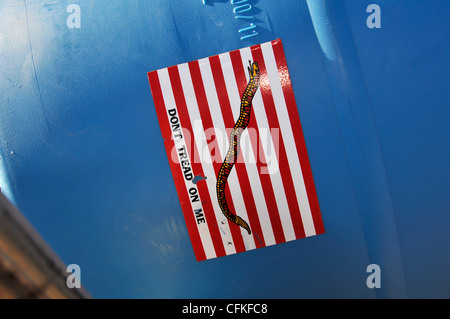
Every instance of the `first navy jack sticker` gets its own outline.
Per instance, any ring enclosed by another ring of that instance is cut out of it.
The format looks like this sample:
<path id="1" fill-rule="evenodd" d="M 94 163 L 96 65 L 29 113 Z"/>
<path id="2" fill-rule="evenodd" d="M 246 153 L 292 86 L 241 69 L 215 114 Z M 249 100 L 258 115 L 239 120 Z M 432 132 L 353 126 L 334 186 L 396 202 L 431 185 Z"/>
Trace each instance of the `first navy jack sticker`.
<path id="1" fill-rule="evenodd" d="M 156 112 L 183 214 L 197 261 L 205 260 L 265 247 L 320 234 L 325 232 L 294 93 L 281 40 L 272 41 L 148 72 L 148 76 Z M 198 176 L 205 177 L 200 180 L 194 178 Z"/>

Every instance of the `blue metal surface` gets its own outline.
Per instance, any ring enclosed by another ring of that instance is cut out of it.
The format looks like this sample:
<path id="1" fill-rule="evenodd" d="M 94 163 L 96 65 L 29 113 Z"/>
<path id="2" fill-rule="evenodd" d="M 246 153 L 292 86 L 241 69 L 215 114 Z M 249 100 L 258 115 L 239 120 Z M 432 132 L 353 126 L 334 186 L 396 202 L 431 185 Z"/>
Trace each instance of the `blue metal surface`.
<path id="1" fill-rule="evenodd" d="M 378 1 L 381 11 L 381 29 L 369 29 L 366 24 L 368 1 L 249 1 L 251 10 L 238 14 L 230 1 L 195 0 L 171 1 L 74 1 L 80 6 L 81 28 L 68 28 L 66 21 L 70 14 L 66 9 L 73 1 L 8 1 L 0 2 L 0 131 L 0 188 L 20 209 L 65 262 L 80 264 L 82 283 L 94 297 L 111 298 L 450 298 L 450 231 L 450 171 L 449 167 L 450 71 L 448 57 L 450 38 L 446 20 L 450 12 L 448 1 Z M 326 231 L 323 235 L 198 263 L 194 257 L 166 156 L 147 79 L 146 72 L 277 38 L 282 39 L 301 119 Z M 366 267 L 373 262 L 381 266 L 382 289 L 368 289 Z M 242 40 L 243 30 L 254 22 L 258 34 Z M 239 15 L 253 18 L 235 18 Z"/>

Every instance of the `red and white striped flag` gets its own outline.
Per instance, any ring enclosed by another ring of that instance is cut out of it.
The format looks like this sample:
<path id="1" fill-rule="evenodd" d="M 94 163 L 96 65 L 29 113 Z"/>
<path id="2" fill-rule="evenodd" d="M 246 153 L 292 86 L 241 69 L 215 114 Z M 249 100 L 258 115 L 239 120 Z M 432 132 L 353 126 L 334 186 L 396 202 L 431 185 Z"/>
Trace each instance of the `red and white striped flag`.
<path id="1" fill-rule="evenodd" d="M 281 243 L 322 233 L 324 229 L 297 108 L 289 75 L 281 40 L 265 43 L 154 71 L 148 73 L 153 98 L 174 180 L 195 254 L 198 261 Z M 239 154 L 234 162 L 231 157 L 231 165 L 223 164 L 228 155 Z M 252 82 L 256 90 L 245 96 L 246 89 Z M 243 222 L 236 221 L 238 215 Z"/>

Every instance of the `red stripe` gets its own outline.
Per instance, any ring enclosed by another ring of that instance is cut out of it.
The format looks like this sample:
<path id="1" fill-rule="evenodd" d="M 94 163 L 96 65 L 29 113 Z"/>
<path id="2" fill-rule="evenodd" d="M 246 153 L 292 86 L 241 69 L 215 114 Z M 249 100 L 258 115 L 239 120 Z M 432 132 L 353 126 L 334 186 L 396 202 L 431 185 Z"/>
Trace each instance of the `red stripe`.
<path id="1" fill-rule="evenodd" d="M 275 148 L 277 155 L 280 172 L 284 189 L 295 234 L 296 239 L 305 237 L 305 234 L 299 208 L 291 173 L 284 142 L 277 115 L 270 85 L 265 64 L 260 45 L 251 46 L 253 61 L 257 61 L 260 69 L 261 83 L 260 87 L 264 106 L 270 128 L 271 129 L 279 129 L 279 137 L 278 141 L 274 140 Z M 278 146 L 276 142 L 280 142 Z"/>
<path id="2" fill-rule="evenodd" d="M 188 62 L 189 69 L 191 74 L 194 90 L 203 124 L 205 129 L 212 128 L 213 126 L 210 114 L 210 107 L 209 107 L 203 82 L 199 66 L 198 61 Z M 245 247 L 241 233 L 240 226 L 228 221 L 236 252 L 240 252 L 245 251 Z M 235 208 L 231 197 L 228 184 L 226 184 L 225 192 L 226 192 L 227 203 L 231 211 L 235 213 Z M 217 152 L 218 148 L 217 139 L 212 140 L 208 145 L 210 152 L 215 148 Z M 214 161 L 213 165 L 216 176 L 217 176 L 220 170 L 221 163 Z M 217 200 L 216 195 L 209 197 L 213 200 Z"/>
<path id="3" fill-rule="evenodd" d="M 242 154 L 239 154 L 235 166 L 244 200 L 250 224 L 254 238 L 256 248 L 264 247 L 266 245 L 262 231 L 260 222 L 256 207 L 254 198 L 246 167 L 242 160 Z M 224 110 L 223 116 L 225 127 L 232 128 L 235 121 L 232 117 L 232 112 L 230 103 L 220 62 L 220 58 L 216 55 L 209 58 L 210 63 L 215 85 L 218 97 L 221 110 Z"/>
<path id="4" fill-rule="evenodd" d="M 313 220 L 316 232 L 317 235 L 325 232 L 325 231 L 320 211 L 316 190 L 314 183 L 310 164 L 308 156 L 296 102 L 291 82 L 288 71 L 284 52 L 281 40 L 272 41 L 272 45 L 279 74 L 284 72 L 283 79 L 283 83 L 282 87 L 293 132 L 297 150 L 300 160 L 304 180 Z"/>
<path id="5" fill-rule="evenodd" d="M 148 72 L 148 77 L 159 122 L 162 135 L 164 139 L 164 144 L 177 191 L 190 238 L 197 261 L 201 261 L 206 259 L 206 257 L 196 223 L 185 184 L 183 180 L 184 177 L 178 163 L 173 162 L 171 159 L 171 152 L 175 145 L 172 136 L 171 128 L 168 119 L 157 71 Z"/>
<path id="6" fill-rule="evenodd" d="M 212 204 L 210 200 L 205 200 L 211 198 L 208 188 L 205 181 L 200 181 L 196 184 L 200 198 L 203 199 L 202 203 L 202 207 L 217 257 L 226 255 L 225 251 Z M 177 66 L 173 66 L 168 68 L 169 75 L 181 125 L 183 128 L 192 134 L 193 130 L 191 124 L 189 114 L 180 78 L 179 71 Z M 193 140 L 193 135 L 188 138 L 185 134 L 185 140 L 188 153 L 191 160 L 191 165 L 194 176 L 199 175 L 204 176 L 202 165 L 199 161 L 194 159 L 199 158 L 197 147 Z"/>
<path id="7" fill-rule="evenodd" d="M 261 182 L 272 226 L 276 243 L 282 243 L 286 241 L 283 230 L 276 201 L 269 174 L 261 174 L 261 169 L 266 161 L 263 150 L 258 154 L 259 143 L 255 143 L 251 141 L 257 163 L 258 172 Z M 247 81 L 239 50 L 229 52 L 240 96 L 242 96 L 247 85 Z M 248 127 L 256 130 L 258 137 L 259 135 L 259 130 L 256 124 L 256 121 L 254 113 L 254 109 L 252 106 L 251 113 L 251 118 Z"/>

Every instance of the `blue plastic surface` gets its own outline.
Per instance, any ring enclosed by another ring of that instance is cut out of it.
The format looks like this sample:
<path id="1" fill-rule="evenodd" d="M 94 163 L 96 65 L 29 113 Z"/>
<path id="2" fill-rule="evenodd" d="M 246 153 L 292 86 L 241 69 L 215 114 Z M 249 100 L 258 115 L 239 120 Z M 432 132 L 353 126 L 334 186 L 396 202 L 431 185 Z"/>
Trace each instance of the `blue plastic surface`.
<path id="1" fill-rule="evenodd" d="M 450 13 L 450 3 L 444 0 L 422 1 L 356 1 L 294 0 L 278 1 L 248 0 L 252 10 L 242 11 L 229 1 L 198 0 L 144 1 L 74 1 L 80 8 L 80 28 L 69 28 L 67 8 L 73 1 L 5 1 L 0 2 L 0 188 L 19 208 L 66 263 L 80 265 L 82 282 L 95 298 L 448 298 L 450 294 L 450 191 L 450 88 L 450 34 L 447 20 Z M 276 39 L 282 39 L 303 129 L 326 232 L 322 235 L 203 262 L 196 262 L 188 235 L 166 155 L 147 78 L 149 71 Z M 382 288 L 369 289 L 366 284 L 368 264 L 380 264 Z M 381 7 L 381 28 L 368 29 L 366 8 L 375 2 Z"/>

